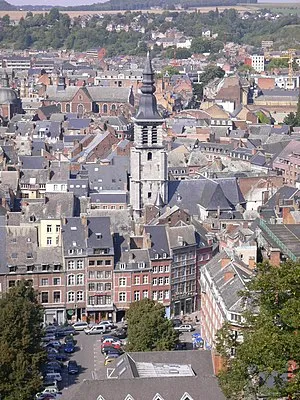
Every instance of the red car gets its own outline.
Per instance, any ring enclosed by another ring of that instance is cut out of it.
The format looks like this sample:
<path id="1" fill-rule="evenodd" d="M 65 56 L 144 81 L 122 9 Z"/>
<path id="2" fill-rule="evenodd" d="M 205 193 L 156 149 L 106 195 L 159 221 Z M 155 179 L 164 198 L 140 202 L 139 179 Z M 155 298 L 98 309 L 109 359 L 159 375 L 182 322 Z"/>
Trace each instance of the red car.
<path id="1" fill-rule="evenodd" d="M 101 352 L 104 353 L 104 349 L 112 348 L 115 349 L 119 350 L 121 348 L 120 344 L 116 343 L 105 343 L 101 345 Z"/>

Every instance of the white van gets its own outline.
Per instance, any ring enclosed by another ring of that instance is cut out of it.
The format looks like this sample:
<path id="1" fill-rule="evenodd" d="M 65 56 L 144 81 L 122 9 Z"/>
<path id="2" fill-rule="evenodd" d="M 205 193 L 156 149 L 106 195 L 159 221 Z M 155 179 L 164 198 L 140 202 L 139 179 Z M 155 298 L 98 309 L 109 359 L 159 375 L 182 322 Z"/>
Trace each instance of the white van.
<path id="1" fill-rule="evenodd" d="M 84 329 L 84 332 L 88 335 L 97 334 L 101 334 L 105 333 L 106 329 L 107 328 L 103 325 L 95 325 L 90 328 L 88 328 Z"/>
<path id="2" fill-rule="evenodd" d="M 82 331 L 87 328 L 89 328 L 89 324 L 86 322 L 77 322 L 73 324 L 73 328 L 77 331 Z"/>

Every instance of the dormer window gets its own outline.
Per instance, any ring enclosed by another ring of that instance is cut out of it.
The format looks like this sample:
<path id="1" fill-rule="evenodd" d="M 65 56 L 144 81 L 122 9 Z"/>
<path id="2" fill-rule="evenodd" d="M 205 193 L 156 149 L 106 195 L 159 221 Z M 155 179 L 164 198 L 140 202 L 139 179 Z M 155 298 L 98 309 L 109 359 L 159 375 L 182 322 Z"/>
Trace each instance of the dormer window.
<path id="1" fill-rule="evenodd" d="M 143 269 L 141 268 L 145 268 L 145 264 L 143 261 L 142 263 L 138 263 L 138 268 Z"/>
<path id="2" fill-rule="evenodd" d="M 102 239 L 103 235 L 102 237 L 102 233 L 96 233 L 96 237 L 98 240 Z"/>
<path id="3" fill-rule="evenodd" d="M 119 269 L 125 269 L 126 268 L 126 264 L 124 263 L 120 263 L 119 267 L 121 268 Z"/>

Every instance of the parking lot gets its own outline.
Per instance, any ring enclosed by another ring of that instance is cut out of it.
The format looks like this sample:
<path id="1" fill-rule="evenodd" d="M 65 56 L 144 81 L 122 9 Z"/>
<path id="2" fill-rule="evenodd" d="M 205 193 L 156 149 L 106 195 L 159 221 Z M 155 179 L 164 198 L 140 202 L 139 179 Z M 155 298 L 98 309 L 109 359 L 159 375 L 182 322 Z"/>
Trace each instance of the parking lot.
<path id="1" fill-rule="evenodd" d="M 75 375 L 68 374 L 67 367 L 68 361 L 64 361 L 64 366 L 61 373 L 62 380 L 59 384 L 59 389 L 64 392 L 74 385 L 79 383 L 86 379 L 88 380 L 105 379 L 107 366 L 104 366 L 104 356 L 101 352 L 101 335 L 87 335 L 83 332 L 80 333 L 76 334 L 74 338 L 76 341 L 75 352 L 69 355 L 68 360 L 74 360 L 76 361 L 79 367 L 79 373 Z M 195 332 L 182 332 L 179 337 L 181 343 L 186 343 L 186 349 L 189 350 L 193 348 L 192 341 L 192 334 L 200 331 L 199 326 L 195 326 Z"/>

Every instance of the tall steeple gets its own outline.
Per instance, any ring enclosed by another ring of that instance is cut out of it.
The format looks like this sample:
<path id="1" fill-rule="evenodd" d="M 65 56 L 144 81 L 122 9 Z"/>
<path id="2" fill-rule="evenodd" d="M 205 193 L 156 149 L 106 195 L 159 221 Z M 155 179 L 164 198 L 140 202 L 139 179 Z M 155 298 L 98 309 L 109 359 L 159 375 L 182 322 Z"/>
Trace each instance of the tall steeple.
<path id="1" fill-rule="evenodd" d="M 143 73 L 143 78 L 141 90 L 141 95 L 139 105 L 139 109 L 136 115 L 135 119 L 138 123 L 138 121 L 152 121 L 156 120 L 163 121 L 162 117 L 159 113 L 157 107 L 157 103 L 156 98 L 154 94 L 156 90 L 154 84 L 155 82 L 154 77 L 154 73 L 150 56 L 150 52 L 148 52 L 145 67 Z"/>
<path id="2" fill-rule="evenodd" d="M 167 155 L 163 144 L 162 127 L 164 120 L 158 111 L 156 98 L 154 94 L 156 89 L 155 88 L 154 70 L 153 69 L 150 54 L 148 52 L 143 74 L 143 78 L 138 112 L 133 119 L 134 123 L 134 146 L 131 151 L 131 167 L 130 190 L 130 202 L 132 206 L 134 218 L 142 217 L 146 205 L 158 204 L 162 207 L 167 201 L 167 188 L 168 184 L 167 163 Z"/>
<path id="3" fill-rule="evenodd" d="M 9 87 L 9 78 L 7 73 L 4 69 L 1 80 L 2 81 L 1 84 L 2 82 L 2 87 L 7 88 Z"/>

